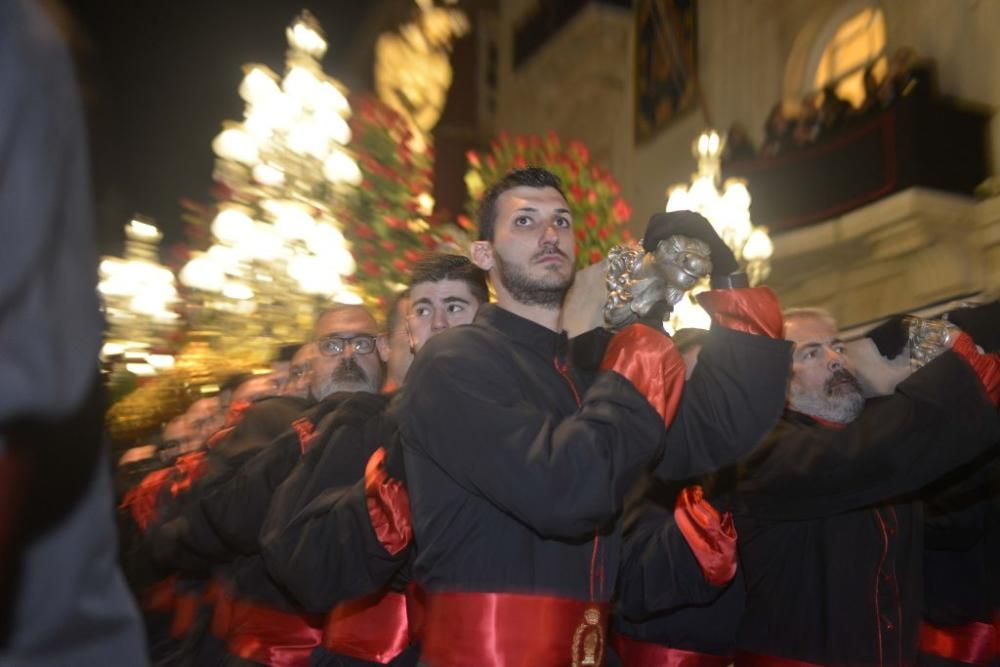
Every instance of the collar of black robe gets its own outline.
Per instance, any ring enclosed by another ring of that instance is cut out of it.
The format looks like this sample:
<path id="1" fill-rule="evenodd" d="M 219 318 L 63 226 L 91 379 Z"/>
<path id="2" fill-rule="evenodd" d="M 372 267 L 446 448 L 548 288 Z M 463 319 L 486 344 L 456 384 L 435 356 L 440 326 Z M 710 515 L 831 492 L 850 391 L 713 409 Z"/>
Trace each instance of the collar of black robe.
<path id="1" fill-rule="evenodd" d="M 568 347 L 568 340 L 565 332 L 555 332 L 539 324 L 508 311 L 495 304 L 488 304 L 480 307 L 475 320 L 477 324 L 494 329 L 514 342 L 533 351 L 549 363 L 556 358 L 565 360 Z"/>

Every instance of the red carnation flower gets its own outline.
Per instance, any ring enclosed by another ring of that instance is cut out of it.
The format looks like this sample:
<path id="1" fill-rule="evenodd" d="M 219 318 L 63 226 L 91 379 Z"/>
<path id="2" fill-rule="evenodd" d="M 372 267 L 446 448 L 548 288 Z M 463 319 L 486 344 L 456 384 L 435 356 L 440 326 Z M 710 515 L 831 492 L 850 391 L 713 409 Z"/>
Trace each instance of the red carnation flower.
<path id="1" fill-rule="evenodd" d="M 587 193 L 587 202 L 592 205 L 596 204 L 598 199 L 597 194 L 593 189 L 589 189 Z"/>
<path id="2" fill-rule="evenodd" d="M 583 143 L 577 140 L 573 140 L 568 143 L 568 150 L 576 155 L 580 161 L 585 164 L 589 161 L 589 151 Z"/>
<path id="3" fill-rule="evenodd" d="M 593 229 L 597 227 L 598 223 L 598 219 L 596 215 L 592 210 L 586 214 L 585 219 L 585 223 L 588 228 Z"/>
<path id="4" fill-rule="evenodd" d="M 379 264 L 372 260 L 368 260 L 362 263 L 361 268 L 364 273 L 370 276 L 375 276 L 379 274 L 380 270 Z"/>
<path id="5" fill-rule="evenodd" d="M 615 202 L 612 208 L 612 214 L 615 220 L 619 223 L 624 223 L 631 217 L 632 209 L 623 199 L 618 198 Z"/>
<path id="6" fill-rule="evenodd" d="M 609 235 L 609 230 L 607 226 L 602 226 L 597 233 L 598 238 L 602 240 L 606 240 Z"/>
<path id="7" fill-rule="evenodd" d="M 587 235 L 585 230 L 582 228 L 577 228 L 574 233 L 575 236 L 578 240 L 583 241 L 585 240 Z"/>
<path id="8" fill-rule="evenodd" d="M 466 158 L 469 164 L 478 169 L 481 165 L 479 157 L 477 153 L 471 149 L 466 152 Z"/>
<path id="9" fill-rule="evenodd" d="M 590 253 L 590 261 L 592 264 L 600 262 L 603 258 L 600 249 L 592 249 Z"/>
<path id="10" fill-rule="evenodd" d="M 392 261 L 392 265 L 395 269 L 401 273 L 405 273 L 407 271 L 408 265 L 403 259 L 399 258 Z"/>
<path id="11" fill-rule="evenodd" d="M 467 230 L 471 230 L 475 228 L 475 225 L 469 217 L 465 215 L 458 215 L 457 218 L 457 222 L 460 227 Z"/>

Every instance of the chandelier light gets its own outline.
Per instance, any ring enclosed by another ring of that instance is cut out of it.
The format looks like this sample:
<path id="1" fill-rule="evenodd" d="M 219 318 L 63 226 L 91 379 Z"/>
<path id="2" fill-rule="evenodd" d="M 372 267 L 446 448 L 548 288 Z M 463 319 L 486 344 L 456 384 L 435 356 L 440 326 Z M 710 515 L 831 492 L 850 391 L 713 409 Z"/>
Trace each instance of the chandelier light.
<path id="1" fill-rule="evenodd" d="M 711 224 L 747 273 L 752 286 L 766 279 L 770 271 L 770 259 L 773 253 L 773 245 L 765 227 L 753 225 L 750 214 L 751 197 L 745 181 L 737 178 L 726 179 L 720 188 L 721 173 L 720 160 L 725 140 L 714 130 L 706 130 L 700 134 L 691 147 L 698 166 L 689 185 L 677 184 L 668 189 L 666 211 L 691 210 L 703 215 Z M 694 288 L 674 309 L 668 328 L 673 331 L 686 327 L 708 328 L 710 319 L 693 298 L 708 288 L 707 280 Z"/>
<path id="2" fill-rule="evenodd" d="M 142 371 L 139 375 L 154 375 L 159 368 L 167 367 L 172 360 L 170 355 L 149 353 L 154 349 L 164 347 L 166 339 L 178 325 L 180 316 L 173 310 L 178 298 L 173 273 L 158 262 L 158 245 L 162 235 L 156 226 L 143 220 L 133 219 L 125 227 L 126 240 L 124 258 L 105 256 L 100 263 L 98 288 L 110 329 L 101 353 L 102 360 L 112 363 L 117 359 L 129 362 L 123 367 L 134 366 Z M 148 357 L 156 357 L 156 365 L 147 364 Z"/>
<path id="3" fill-rule="evenodd" d="M 213 244 L 204 252 L 194 254 L 179 275 L 180 282 L 190 289 L 198 328 L 215 330 L 220 336 L 278 338 L 301 335 L 301 326 L 324 300 L 351 301 L 357 299 L 343 280 L 357 268 L 333 213 L 341 197 L 352 193 L 361 182 L 361 171 L 347 146 L 352 136 L 347 120 L 351 112 L 342 84 L 325 74 L 319 61 L 328 47 L 319 23 L 305 11 L 285 30 L 289 45 L 283 76 L 260 63 L 246 64 L 238 95 L 246 102 L 243 121 L 227 121 L 211 145 L 217 157 L 214 176 L 229 195 L 210 224 Z"/>

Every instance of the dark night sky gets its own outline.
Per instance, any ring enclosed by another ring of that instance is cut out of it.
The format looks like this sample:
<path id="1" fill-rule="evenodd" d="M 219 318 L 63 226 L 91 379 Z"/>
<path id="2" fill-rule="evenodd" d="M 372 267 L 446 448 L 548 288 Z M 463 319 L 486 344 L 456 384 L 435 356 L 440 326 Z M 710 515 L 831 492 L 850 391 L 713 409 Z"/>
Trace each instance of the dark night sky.
<path id="1" fill-rule="evenodd" d="M 261 62 L 281 73 L 287 45 L 283 29 L 303 7 L 312 11 L 326 31 L 330 47 L 324 60 L 324 69 L 353 89 L 369 86 L 370 58 L 362 71 L 349 71 L 346 64 L 361 24 L 372 3 L 365 0 L 156 0 L 64 0 L 83 42 L 78 52 L 91 131 L 91 147 L 101 253 L 121 253 L 122 227 L 135 212 L 153 217 L 166 234 L 165 245 L 182 240 L 179 200 L 183 197 L 209 202 L 213 159 L 210 144 L 225 119 L 242 119 L 243 103 L 237 92 L 244 62 Z"/>

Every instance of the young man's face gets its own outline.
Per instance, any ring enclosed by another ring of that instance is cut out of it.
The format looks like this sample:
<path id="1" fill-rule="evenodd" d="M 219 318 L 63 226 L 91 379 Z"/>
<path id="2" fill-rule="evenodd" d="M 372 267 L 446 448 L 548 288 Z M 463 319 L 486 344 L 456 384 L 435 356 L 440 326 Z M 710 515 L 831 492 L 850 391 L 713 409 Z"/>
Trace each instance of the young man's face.
<path id="1" fill-rule="evenodd" d="M 474 251 L 474 260 L 479 267 L 490 272 L 490 276 L 498 286 L 498 294 L 503 289 L 515 300 L 526 305 L 541 305 L 553 308 L 559 308 L 566 293 L 573 282 L 575 254 L 571 215 L 567 202 L 556 189 L 549 187 L 539 188 L 520 186 L 502 193 L 496 203 L 496 218 L 493 241 Z"/>
<path id="2" fill-rule="evenodd" d="M 837 329 L 830 321 L 817 317 L 794 317 L 785 322 L 785 338 L 794 343 L 792 376 L 789 388 L 788 402 L 791 408 L 801 413 L 839 423 L 850 423 L 860 414 L 864 401 L 860 384 L 853 372 L 853 368 L 845 353 L 844 345 L 839 339 Z"/>
<path id="3" fill-rule="evenodd" d="M 414 353 L 418 352 L 431 337 L 448 328 L 472 322 L 481 303 L 473 296 L 467 281 L 459 280 L 443 280 L 435 282 L 423 282 L 411 286 L 410 291 L 409 309 L 406 320 L 410 348 Z"/>

